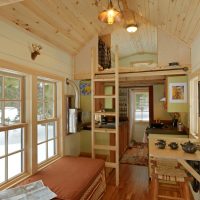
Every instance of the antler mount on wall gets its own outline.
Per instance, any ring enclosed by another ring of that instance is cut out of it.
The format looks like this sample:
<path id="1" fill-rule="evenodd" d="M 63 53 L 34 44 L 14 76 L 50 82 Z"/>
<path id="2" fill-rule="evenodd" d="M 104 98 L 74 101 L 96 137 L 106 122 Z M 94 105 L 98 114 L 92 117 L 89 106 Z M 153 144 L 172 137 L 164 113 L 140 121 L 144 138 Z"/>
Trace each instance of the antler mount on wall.
<path id="1" fill-rule="evenodd" d="M 42 46 L 37 44 L 32 44 L 32 49 L 31 56 L 32 60 L 36 60 L 35 59 L 39 54 L 40 56 L 40 51 L 42 48 Z"/>

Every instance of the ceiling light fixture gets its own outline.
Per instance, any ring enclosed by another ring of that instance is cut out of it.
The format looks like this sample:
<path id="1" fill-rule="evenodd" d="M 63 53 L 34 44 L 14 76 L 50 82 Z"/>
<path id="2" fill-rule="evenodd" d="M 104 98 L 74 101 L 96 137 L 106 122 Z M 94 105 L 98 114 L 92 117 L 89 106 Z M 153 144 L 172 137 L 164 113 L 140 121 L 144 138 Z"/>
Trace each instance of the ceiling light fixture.
<path id="1" fill-rule="evenodd" d="M 131 24 L 126 27 L 127 32 L 132 33 L 136 32 L 138 28 L 136 24 Z"/>
<path id="2" fill-rule="evenodd" d="M 120 22 L 122 18 L 122 16 L 121 12 L 120 12 L 114 8 L 111 0 L 108 1 L 108 6 L 107 10 L 105 10 L 99 13 L 101 14 L 98 15 L 98 19 L 101 21 L 110 25 L 116 22 Z"/>

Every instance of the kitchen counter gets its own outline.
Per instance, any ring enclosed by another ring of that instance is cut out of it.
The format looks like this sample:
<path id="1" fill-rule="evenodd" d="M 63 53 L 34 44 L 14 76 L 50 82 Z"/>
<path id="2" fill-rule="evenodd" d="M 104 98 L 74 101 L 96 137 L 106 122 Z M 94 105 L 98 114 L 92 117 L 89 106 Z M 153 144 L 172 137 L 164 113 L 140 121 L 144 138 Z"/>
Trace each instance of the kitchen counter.
<path id="1" fill-rule="evenodd" d="M 184 166 L 186 170 L 188 170 L 200 183 L 200 175 L 185 161 L 188 160 L 199 161 L 200 159 L 200 151 L 198 150 L 193 154 L 187 153 L 183 151 L 181 146 L 180 145 L 182 143 L 188 142 L 189 139 L 183 138 L 171 138 L 162 137 L 158 138 L 150 138 L 149 141 L 149 160 L 153 158 L 173 159 L 175 159 Z M 157 141 L 157 139 L 162 139 L 166 140 L 167 144 L 165 149 L 159 149 L 155 144 Z M 177 142 L 179 145 L 179 148 L 176 150 L 171 150 L 171 148 L 167 146 L 171 142 Z M 199 141 L 194 139 L 190 139 L 191 142 L 199 143 Z M 149 169 L 150 171 L 152 170 L 150 169 Z M 150 173 L 151 175 L 151 172 Z"/>
<path id="2" fill-rule="evenodd" d="M 115 122 L 111 122 L 107 123 L 103 124 L 104 123 L 99 123 L 94 126 L 97 128 L 102 128 L 115 129 Z M 83 130 L 91 130 L 91 124 L 85 124 L 87 125 L 83 126 Z M 120 126 L 128 122 L 128 120 L 126 121 L 121 121 L 119 122 L 119 126 Z"/>
<path id="3" fill-rule="evenodd" d="M 156 134 L 171 135 L 187 135 L 189 134 L 185 131 L 177 131 L 177 128 L 148 128 L 147 127 L 146 132 L 147 135 L 152 134 Z"/>

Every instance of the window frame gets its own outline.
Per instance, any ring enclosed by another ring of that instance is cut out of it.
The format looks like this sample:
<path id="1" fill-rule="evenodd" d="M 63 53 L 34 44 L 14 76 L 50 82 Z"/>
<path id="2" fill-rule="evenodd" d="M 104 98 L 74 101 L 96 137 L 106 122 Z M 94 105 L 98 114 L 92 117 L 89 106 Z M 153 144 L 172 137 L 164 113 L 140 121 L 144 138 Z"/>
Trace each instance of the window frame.
<path id="1" fill-rule="evenodd" d="M 38 168 L 41 168 L 43 166 L 44 166 L 50 162 L 55 159 L 59 156 L 58 145 L 59 141 L 58 130 L 58 120 L 59 122 L 57 115 L 57 100 L 56 96 L 57 92 L 57 82 L 54 80 L 48 80 L 45 78 L 40 77 L 38 78 L 37 79 L 37 85 L 38 83 L 38 82 L 47 83 L 53 83 L 53 103 L 54 101 L 53 117 L 51 118 L 47 118 L 39 120 L 37 116 L 37 120 L 36 125 L 37 140 L 36 144 L 37 158 L 37 164 Z M 45 144 L 46 154 L 46 159 L 41 162 L 38 162 L 38 146 L 41 144 Z M 41 142 L 38 142 L 38 125 L 40 125 L 43 124 L 45 125 L 45 140 Z M 50 139 L 48 139 L 48 123 L 51 123 L 49 122 L 54 122 L 55 124 L 55 137 Z M 54 149 L 55 153 L 56 154 L 48 158 L 48 142 L 50 141 L 53 140 L 55 145 Z M 42 99 L 42 101 L 39 101 L 37 96 L 37 104 L 38 106 L 38 102 L 42 102 L 43 104 L 43 112 L 45 113 L 44 111 L 45 99 Z M 43 87 L 43 97 L 45 97 L 45 90 Z M 36 95 L 39 95 L 38 94 L 38 87 L 37 90 Z M 37 114 L 38 116 L 38 112 L 37 110 Z"/>
<path id="2" fill-rule="evenodd" d="M 5 122 L 5 112 L 4 110 L 5 106 L 5 102 L 9 101 L 12 102 L 19 102 L 20 106 L 20 117 L 19 122 L 11 124 L 7 124 L 3 123 L 0 125 L 0 134 L 2 133 L 1 132 L 5 132 L 5 154 L 1 156 L 0 155 L 0 159 L 6 158 L 5 159 L 5 181 L 4 181 L 0 183 L 0 187 L 3 185 L 7 184 L 17 178 L 24 175 L 26 173 L 27 165 L 27 150 L 26 143 L 27 127 L 27 123 L 25 123 L 25 114 L 24 110 L 25 104 L 25 83 L 24 76 L 22 75 L 0 71 L 0 76 L 3 76 L 2 91 L 3 94 L 1 99 L 0 97 L 0 102 L 3 102 L 2 112 L 3 114 L 2 121 Z M 5 99 L 5 77 L 15 78 L 19 80 L 20 82 L 20 88 L 19 86 L 20 91 L 20 95 L 19 99 Z M 10 130 L 14 130 L 16 129 L 22 129 L 20 130 L 24 132 L 22 133 L 21 131 L 21 148 L 10 153 L 8 153 L 8 133 Z M 8 178 L 8 160 L 9 156 L 16 155 L 14 154 L 20 153 L 21 151 L 21 172 L 12 177 Z"/>
<path id="3" fill-rule="evenodd" d="M 3 78 L 3 87 L 2 85 L 3 91 L 2 89 L 3 93 L 3 98 L 0 98 L 0 102 L 4 102 L 4 108 L 5 106 L 5 102 L 9 101 L 12 102 L 19 102 L 20 104 L 20 118 L 19 123 L 14 123 L 17 124 L 24 123 L 25 121 L 25 109 L 24 111 L 25 105 L 24 101 L 25 99 L 25 83 L 24 76 L 15 74 L 13 73 L 9 73 L 0 71 L 0 76 L 4 77 Z M 4 98 L 5 90 L 5 86 L 4 88 L 5 82 L 4 84 L 5 80 L 4 82 L 5 77 L 6 77 L 10 78 L 9 77 L 18 79 L 20 82 L 20 98 L 18 99 L 6 99 Z M 5 126 L 11 126 L 4 123 L 2 126 L 2 127 Z M 5 112 L 3 108 L 3 112 L 2 110 L 3 115 L 5 115 Z M 5 119 L 2 120 L 5 121 Z M 13 125 L 15 124 L 10 124 Z M 1 128 L 1 124 L 0 126 Z"/>

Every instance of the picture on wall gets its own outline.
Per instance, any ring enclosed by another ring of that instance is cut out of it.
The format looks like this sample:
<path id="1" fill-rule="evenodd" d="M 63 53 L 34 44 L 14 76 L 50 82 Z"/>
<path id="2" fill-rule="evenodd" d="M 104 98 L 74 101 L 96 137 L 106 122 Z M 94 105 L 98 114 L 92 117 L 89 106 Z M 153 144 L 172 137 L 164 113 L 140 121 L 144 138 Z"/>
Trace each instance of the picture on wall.
<path id="1" fill-rule="evenodd" d="M 169 86 L 169 97 L 170 103 L 187 103 L 187 83 L 170 83 Z"/>
<path id="2" fill-rule="evenodd" d="M 82 96 L 92 95 L 91 94 L 91 81 L 87 80 L 84 80 L 80 81 L 80 92 Z"/>

